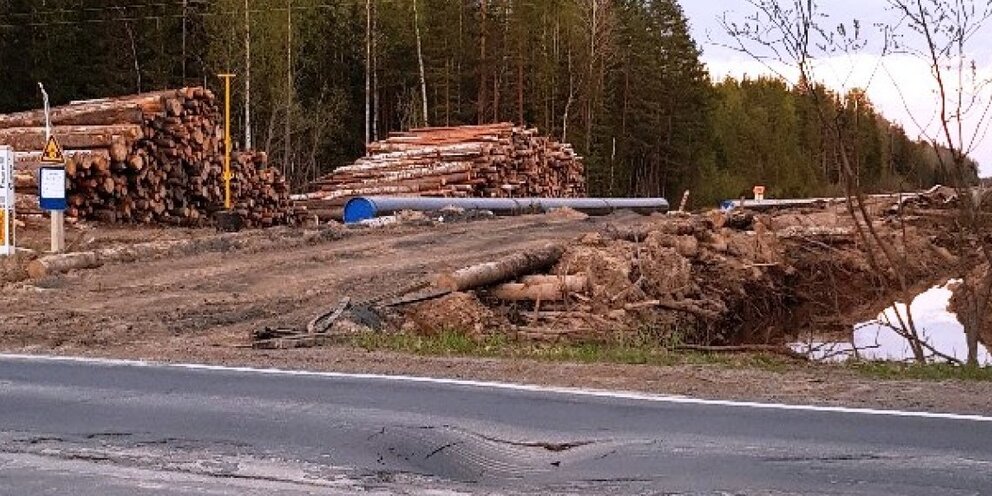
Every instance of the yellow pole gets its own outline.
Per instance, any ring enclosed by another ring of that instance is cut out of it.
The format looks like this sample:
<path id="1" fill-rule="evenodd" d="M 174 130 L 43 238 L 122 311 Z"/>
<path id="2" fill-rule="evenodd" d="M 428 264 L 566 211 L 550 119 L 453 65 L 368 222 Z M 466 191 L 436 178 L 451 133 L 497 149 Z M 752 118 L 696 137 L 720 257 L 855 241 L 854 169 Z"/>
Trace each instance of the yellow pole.
<path id="1" fill-rule="evenodd" d="M 225 209 L 230 211 L 232 207 L 231 192 L 231 184 L 232 174 L 230 164 L 232 147 L 230 127 L 230 109 L 231 105 L 230 90 L 230 83 L 235 74 L 219 74 L 218 76 L 225 80 L 225 156 L 223 176 L 225 183 Z"/>

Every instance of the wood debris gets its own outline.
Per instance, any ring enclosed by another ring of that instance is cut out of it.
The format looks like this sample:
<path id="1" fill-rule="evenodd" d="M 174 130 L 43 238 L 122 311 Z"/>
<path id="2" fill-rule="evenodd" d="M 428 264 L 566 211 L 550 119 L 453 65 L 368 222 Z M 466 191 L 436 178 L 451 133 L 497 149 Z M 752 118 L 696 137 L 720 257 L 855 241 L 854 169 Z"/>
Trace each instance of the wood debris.
<path id="1" fill-rule="evenodd" d="M 318 315 L 308 323 L 305 330 L 281 328 L 276 329 L 268 328 L 251 333 L 251 347 L 257 349 L 288 349 L 320 346 L 333 343 L 336 337 L 331 330 L 334 323 L 338 321 L 351 306 L 351 299 L 347 297 L 341 299 L 337 305 L 328 312 Z"/>

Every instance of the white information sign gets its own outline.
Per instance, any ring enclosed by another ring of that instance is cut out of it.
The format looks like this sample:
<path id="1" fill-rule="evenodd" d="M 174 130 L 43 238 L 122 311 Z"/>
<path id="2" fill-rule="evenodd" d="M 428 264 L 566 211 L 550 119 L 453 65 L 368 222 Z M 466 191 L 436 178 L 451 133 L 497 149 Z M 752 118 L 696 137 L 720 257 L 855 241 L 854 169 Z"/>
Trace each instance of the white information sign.
<path id="1" fill-rule="evenodd" d="M 65 181 L 66 179 L 65 170 L 61 168 L 42 168 L 40 171 L 40 193 L 42 198 L 51 199 L 65 199 Z"/>
<path id="2" fill-rule="evenodd" d="M 13 167 L 14 157 L 12 149 L 8 147 L 0 147 L 0 255 L 11 255 L 15 254 L 14 241 L 14 230 L 15 206 Z"/>

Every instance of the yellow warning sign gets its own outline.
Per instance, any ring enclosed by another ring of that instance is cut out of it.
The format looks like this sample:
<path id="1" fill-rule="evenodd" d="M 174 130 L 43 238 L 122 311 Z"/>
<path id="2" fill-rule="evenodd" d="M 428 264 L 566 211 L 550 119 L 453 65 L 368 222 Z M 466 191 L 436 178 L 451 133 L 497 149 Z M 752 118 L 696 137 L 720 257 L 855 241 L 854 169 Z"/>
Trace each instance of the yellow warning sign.
<path id="1" fill-rule="evenodd" d="M 64 164 L 65 161 L 62 149 L 55 136 L 51 136 L 48 141 L 43 152 L 41 160 L 42 163 L 60 164 Z"/>
<path id="2" fill-rule="evenodd" d="M 0 248 L 5 249 L 2 251 L 7 251 L 7 246 L 9 242 L 7 235 L 7 225 L 6 210 L 0 210 Z"/>

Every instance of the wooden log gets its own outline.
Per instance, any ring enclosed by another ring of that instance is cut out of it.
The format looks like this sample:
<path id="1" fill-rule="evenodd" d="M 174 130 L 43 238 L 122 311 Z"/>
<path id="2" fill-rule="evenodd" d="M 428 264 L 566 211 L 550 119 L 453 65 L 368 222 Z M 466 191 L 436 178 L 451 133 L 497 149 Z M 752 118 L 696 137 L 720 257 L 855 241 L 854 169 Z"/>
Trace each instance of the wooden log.
<path id="1" fill-rule="evenodd" d="M 489 286 L 511 280 L 549 268 L 557 262 L 565 251 L 561 245 L 547 245 L 547 246 L 505 256 L 496 260 L 468 267 L 449 273 L 438 276 L 436 284 L 439 288 L 454 291 L 465 291 Z"/>
<path id="2" fill-rule="evenodd" d="M 29 172 L 25 172 L 15 171 L 14 178 L 14 188 L 16 193 L 26 193 L 28 194 L 33 193 L 37 194 L 38 190 L 37 175 Z"/>
<path id="3" fill-rule="evenodd" d="M 108 148 L 120 141 L 130 141 L 142 138 L 142 130 L 140 125 L 126 124 L 107 126 L 65 126 L 52 128 L 52 134 L 56 136 L 64 149 L 83 149 Z M 0 129 L 0 143 L 10 146 L 16 151 L 34 151 L 43 150 L 47 142 L 45 127 L 22 127 L 14 128 Z"/>
<path id="4" fill-rule="evenodd" d="M 501 300 L 508 301 L 563 301 L 569 294 L 585 292 L 588 288 L 588 278 L 580 275 L 556 276 L 530 276 L 523 278 L 521 282 L 515 283 L 506 283 L 493 288 L 489 294 Z"/>
<path id="5" fill-rule="evenodd" d="M 787 240 L 801 240 L 806 241 L 813 240 L 824 243 L 831 244 L 845 244 L 854 242 L 854 233 L 853 229 L 845 227 L 803 226 L 790 226 L 776 232 L 776 236 L 780 239 Z"/>
<path id="6" fill-rule="evenodd" d="M 217 247 L 236 248 L 246 245 L 251 242 L 251 233 L 236 233 L 204 238 L 160 241 L 82 252 L 47 255 L 34 260 L 27 267 L 28 276 L 36 279 L 76 270 L 91 269 L 113 263 L 124 263 L 147 259 L 168 254 L 192 253 Z"/>
<path id="7" fill-rule="evenodd" d="M 781 355 L 800 360 L 809 360 L 808 356 L 797 352 L 783 345 L 740 345 L 722 346 L 690 345 L 679 345 L 674 348 L 678 351 L 690 351 L 706 353 L 768 353 Z"/>
<path id="8" fill-rule="evenodd" d="M 40 167 L 50 165 L 41 163 L 42 152 L 38 151 L 22 151 L 14 153 L 14 169 L 21 171 L 35 171 Z M 93 160 L 97 157 L 101 157 L 109 162 L 110 158 L 108 150 L 102 149 L 98 149 L 90 150 L 85 149 L 81 150 L 67 150 L 64 154 L 68 161 L 73 161 L 80 162 L 84 160 Z"/>
<path id="9" fill-rule="evenodd" d="M 56 126 L 132 124 L 141 124 L 144 112 L 155 111 L 160 104 L 162 96 L 175 95 L 175 90 L 160 91 L 122 97 L 74 102 L 67 105 L 52 108 L 50 112 L 51 125 Z M 45 127 L 45 115 L 42 109 L 29 111 L 0 115 L 0 129 L 20 127 Z"/>
<path id="10" fill-rule="evenodd" d="M 672 311 L 690 314 L 707 321 L 717 321 L 725 309 L 719 311 L 705 308 L 703 303 L 691 300 L 683 300 L 679 301 L 671 300 L 650 300 L 647 301 L 625 305 L 625 310 L 631 311 L 655 308 L 660 308 Z"/>
<path id="11" fill-rule="evenodd" d="M 97 252 L 80 252 L 78 253 L 72 253 L 46 256 L 35 260 L 29 263 L 27 271 L 31 278 L 38 279 L 48 276 L 73 270 L 86 269 L 99 267 L 102 263 L 100 258 Z"/>

